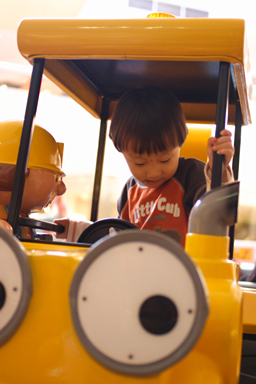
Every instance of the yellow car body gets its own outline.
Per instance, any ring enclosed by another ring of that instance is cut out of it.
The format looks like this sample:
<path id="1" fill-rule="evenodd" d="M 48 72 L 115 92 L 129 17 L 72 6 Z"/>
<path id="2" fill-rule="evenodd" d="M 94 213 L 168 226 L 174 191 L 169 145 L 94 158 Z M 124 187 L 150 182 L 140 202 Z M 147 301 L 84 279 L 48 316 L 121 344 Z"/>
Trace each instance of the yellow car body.
<path id="1" fill-rule="evenodd" d="M 238 283 L 238 265 L 229 258 L 229 235 L 222 236 L 189 232 L 186 239 L 186 253 L 191 260 L 205 293 L 205 318 L 197 341 L 173 364 L 136 373 L 136 367 L 130 371 L 119 364 L 112 365 L 98 354 L 85 346 L 80 337 L 72 308 L 74 297 L 70 294 L 77 271 L 87 257 L 98 249 L 81 244 L 49 243 L 28 241 L 18 243 L 22 253 L 28 259 L 31 272 L 31 297 L 19 325 L 0 343 L 0 384 L 101 383 L 156 383 L 234 384 L 239 382 L 243 333 L 256 334 L 255 290 L 241 287 Z M 151 18 L 143 20 L 127 20 L 31 19 L 21 21 L 18 31 L 18 46 L 21 53 L 31 64 L 43 63 L 44 73 L 66 93 L 97 118 L 109 119 L 119 96 L 129 85 L 135 85 L 139 78 L 143 84 L 152 83 L 160 86 L 166 84 L 178 94 L 188 121 L 200 123 L 211 123 L 215 121 L 217 107 L 216 102 L 219 63 L 224 62 L 232 65 L 232 77 L 237 88 L 231 90 L 229 114 L 229 124 L 235 123 L 236 103 L 233 97 L 238 95 L 243 123 L 248 125 L 251 121 L 248 92 L 250 88 L 249 69 L 244 20 Z M 0 239 L 4 244 L 5 238 L 11 249 L 16 239 L 11 240 L 6 234 Z M 94 66 L 95 72 L 90 79 L 88 75 Z M 161 251 L 161 239 L 155 242 Z M 112 90 L 115 97 L 108 100 Z M 164 272 L 164 267 L 160 267 L 160 274 Z M 102 318 L 102 328 L 106 319 Z M 92 82 L 96 75 L 98 81 Z M 170 249 L 170 255 L 176 252 Z M 172 67 L 174 74 L 169 74 Z"/>

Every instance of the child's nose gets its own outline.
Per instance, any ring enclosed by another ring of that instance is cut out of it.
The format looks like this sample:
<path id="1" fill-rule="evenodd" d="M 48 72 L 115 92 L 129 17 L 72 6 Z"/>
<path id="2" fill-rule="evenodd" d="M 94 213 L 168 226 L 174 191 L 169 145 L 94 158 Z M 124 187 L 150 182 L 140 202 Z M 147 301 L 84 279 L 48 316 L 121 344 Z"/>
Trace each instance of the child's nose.
<path id="1" fill-rule="evenodd" d="M 148 170 L 148 175 L 146 176 L 150 179 L 153 179 L 161 175 L 161 168 L 158 166 L 150 166 Z"/>

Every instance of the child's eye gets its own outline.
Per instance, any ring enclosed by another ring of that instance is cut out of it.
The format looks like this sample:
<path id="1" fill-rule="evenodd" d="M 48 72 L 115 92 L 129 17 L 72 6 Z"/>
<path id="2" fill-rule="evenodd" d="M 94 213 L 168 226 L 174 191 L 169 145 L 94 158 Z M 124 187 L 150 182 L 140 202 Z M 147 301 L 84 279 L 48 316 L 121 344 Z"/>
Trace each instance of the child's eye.
<path id="1" fill-rule="evenodd" d="M 143 166 L 145 164 L 143 163 L 133 163 L 137 166 Z"/>
<path id="2" fill-rule="evenodd" d="M 164 161 L 161 161 L 161 163 L 168 163 L 170 160 L 170 158 Z"/>

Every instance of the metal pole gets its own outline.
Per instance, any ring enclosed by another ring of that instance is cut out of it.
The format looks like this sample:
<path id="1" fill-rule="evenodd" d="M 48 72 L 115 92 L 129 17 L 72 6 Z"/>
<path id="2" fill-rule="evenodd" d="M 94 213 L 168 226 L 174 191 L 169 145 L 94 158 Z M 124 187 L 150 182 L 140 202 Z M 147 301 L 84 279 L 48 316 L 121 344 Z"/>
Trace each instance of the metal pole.
<path id="1" fill-rule="evenodd" d="M 101 122 L 100 131 L 99 135 L 98 150 L 96 164 L 93 193 L 92 205 L 91 214 L 91 221 L 96 221 L 98 217 L 98 213 L 100 193 L 101 188 L 102 176 L 104 158 L 105 148 L 106 137 L 107 125 L 108 114 L 109 102 L 105 97 L 102 101 Z"/>
<path id="2" fill-rule="evenodd" d="M 43 59 L 35 59 L 34 61 L 29 92 L 28 97 L 27 104 L 20 143 L 19 151 L 17 159 L 16 168 L 10 203 L 7 222 L 12 226 L 14 234 L 16 234 L 18 226 L 22 200 L 29 156 L 30 152 L 30 148 L 33 132 L 33 123 L 36 113 L 39 95 L 45 60 Z"/>
<path id="3" fill-rule="evenodd" d="M 240 149 L 241 141 L 241 130 L 243 122 L 241 107 L 239 101 L 236 106 L 235 126 L 234 143 L 235 153 L 233 159 L 232 166 L 235 180 L 237 180 L 238 179 L 239 171 Z"/>
<path id="4" fill-rule="evenodd" d="M 243 122 L 241 107 L 239 101 L 236 106 L 235 126 L 234 143 L 235 153 L 233 159 L 232 166 L 235 180 L 238 180 L 239 170 L 240 149 L 241 139 L 241 130 Z M 229 253 L 230 254 L 229 259 L 233 259 L 234 246 L 235 234 L 235 226 L 233 225 L 234 226 L 230 226 L 229 233 L 230 240 Z"/>
<path id="5" fill-rule="evenodd" d="M 216 130 L 215 135 L 217 138 L 220 137 L 220 132 L 225 128 L 227 120 L 228 114 L 228 103 L 229 93 L 230 71 L 230 64 L 225 62 L 220 62 L 219 78 L 218 89 L 217 108 L 216 115 Z M 213 188 L 221 186 L 222 179 L 222 175 L 223 155 L 218 155 L 215 151 L 213 154 L 213 162 L 212 173 L 211 188 Z"/>

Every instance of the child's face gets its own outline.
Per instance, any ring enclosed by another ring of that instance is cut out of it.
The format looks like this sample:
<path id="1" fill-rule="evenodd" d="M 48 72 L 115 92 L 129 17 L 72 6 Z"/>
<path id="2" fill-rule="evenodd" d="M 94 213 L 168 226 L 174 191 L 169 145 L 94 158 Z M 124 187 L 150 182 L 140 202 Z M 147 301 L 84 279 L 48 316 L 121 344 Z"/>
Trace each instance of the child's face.
<path id="1" fill-rule="evenodd" d="M 149 155 L 146 153 L 141 154 L 141 155 L 134 152 L 130 149 L 122 152 L 129 167 L 131 172 L 135 178 L 146 186 L 152 188 L 157 188 L 161 185 L 168 180 L 173 177 L 176 172 L 178 167 L 180 151 L 180 147 L 175 147 L 163 152 L 153 153 Z"/>

